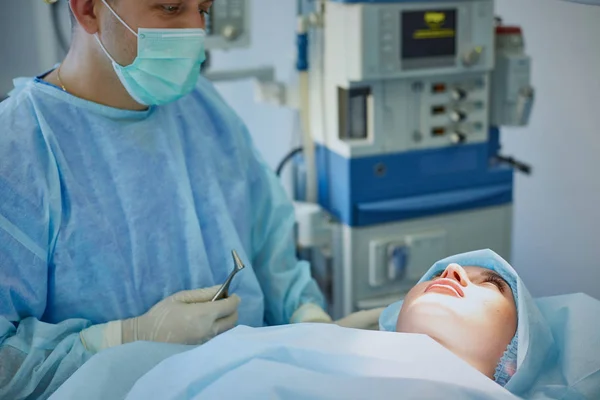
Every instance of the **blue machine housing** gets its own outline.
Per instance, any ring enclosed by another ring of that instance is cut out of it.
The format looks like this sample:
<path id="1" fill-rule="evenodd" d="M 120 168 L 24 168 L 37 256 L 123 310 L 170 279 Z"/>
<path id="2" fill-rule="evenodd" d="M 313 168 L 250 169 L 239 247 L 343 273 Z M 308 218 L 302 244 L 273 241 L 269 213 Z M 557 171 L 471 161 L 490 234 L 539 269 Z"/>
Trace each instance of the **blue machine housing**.
<path id="1" fill-rule="evenodd" d="M 320 205 L 344 224 L 355 227 L 394 222 L 452 212 L 511 203 L 513 198 L 513 168 L 508 166 L 494 165 L 491 161 L 499 150 L 499 131 L 491 128 L 489 141 L 485 143 L 444 148 L 356 158 L 346 158 L 322 146 L 316 146 L 319 201 Z"/>

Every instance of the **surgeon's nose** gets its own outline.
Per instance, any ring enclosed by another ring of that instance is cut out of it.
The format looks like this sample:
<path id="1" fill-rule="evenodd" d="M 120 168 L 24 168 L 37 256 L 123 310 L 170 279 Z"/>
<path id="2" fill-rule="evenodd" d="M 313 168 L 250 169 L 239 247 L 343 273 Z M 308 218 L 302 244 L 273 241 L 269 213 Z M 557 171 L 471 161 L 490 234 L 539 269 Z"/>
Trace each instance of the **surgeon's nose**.
<path id="1" fill-rule="evenodd" d="M 192 29 L 206 29 L 206 20 L 204 15 L 197 12 L 191 15 L 190 15 L 186 22 L 185 28 Z"/>
<path id="2" fill-rule="evenodd" d="M 459 264 L 453 263 L 449 264 L 441 276 L 441 278 L 452 279 L 458 282 L 461 286 L 466 287 L 468 284 L 468 277 L 466 272 Z"/>

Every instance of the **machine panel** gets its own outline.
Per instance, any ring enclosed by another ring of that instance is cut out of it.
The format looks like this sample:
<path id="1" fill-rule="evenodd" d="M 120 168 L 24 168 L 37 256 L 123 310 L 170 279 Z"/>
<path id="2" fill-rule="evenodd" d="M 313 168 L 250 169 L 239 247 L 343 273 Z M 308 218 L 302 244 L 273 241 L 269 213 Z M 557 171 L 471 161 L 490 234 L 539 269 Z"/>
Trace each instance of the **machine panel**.
<path id="1" fill-rule="evenodd" d="M 356 81 L 466 72 L 467 71 L 490 71 L 494 64 L 493 2 L 489 0 L 471 0 L 452 2 L 425 2 L 367 3 L 351 4 L 331 3 L 328 7 L 327 25 L 332 27 L 328 41 L 333 45 L 331 52 L 338 52 L 337 59 L 348 66 L 344 78 L 350 81 Z M 352 46 L 348 46 L 344 41 L 351 40 Z"/>
<path id="2" fill-rule="evenodd" d="M 323 95 L 312 98 L 325 109 L 328 118 L 313 122 L 317 141 L 340 155 L 351 158 L 486 142 L 488 135 L 491 86 L 490 74 L 493 70 L 495 57 L 493 2 L 489 0 L 473 0 L 452 2 L 404 2 L 358 3 L 354 4 L 332 3 L 327 8 L 324 39 L 324 74 L 318 72 Z"/>

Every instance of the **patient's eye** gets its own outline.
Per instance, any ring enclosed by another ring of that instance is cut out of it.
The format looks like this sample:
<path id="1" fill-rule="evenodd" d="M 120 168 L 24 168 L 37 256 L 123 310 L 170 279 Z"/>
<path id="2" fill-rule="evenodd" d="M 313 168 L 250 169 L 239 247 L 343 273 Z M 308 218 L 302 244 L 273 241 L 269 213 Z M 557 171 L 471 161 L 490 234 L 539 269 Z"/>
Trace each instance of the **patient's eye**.
<path id="1" fill-rule="evenodd" d="M 506 288 L 506 282 L 500 277 L 496 275 L 490 274 L 485 277 L 484 282 L 485 283 L 491 283 L 496 286 L 501 293 L 505 293 L 504 292 Z"/>

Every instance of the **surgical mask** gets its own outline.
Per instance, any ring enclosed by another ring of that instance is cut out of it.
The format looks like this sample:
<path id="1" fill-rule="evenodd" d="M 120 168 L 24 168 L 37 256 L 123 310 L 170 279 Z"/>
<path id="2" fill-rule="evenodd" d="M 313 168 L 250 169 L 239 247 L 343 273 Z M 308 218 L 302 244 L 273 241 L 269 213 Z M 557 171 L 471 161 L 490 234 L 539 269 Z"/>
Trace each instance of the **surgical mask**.
<path id="1" fill-rule="evenodd" d="M 115 17 L 138 38 L 138 48 L 137 57 L 131 65 L 124 67 L 118 64 L 105 48 L 97 33 L 95 37 L 102 49 L 110 60 L 122 84 L 133 99 L 140 104 L 148 106 L 165 104 L 175 101 L 188 94 L 194 89 L 200 74 L 200 68 L 206 57 L 204 43 L 206 34 L 203 29 L 151 29 L 139 28 L 137 33 L 128 25 L 122 19 L 105 0 L 102 0 Z"/>

